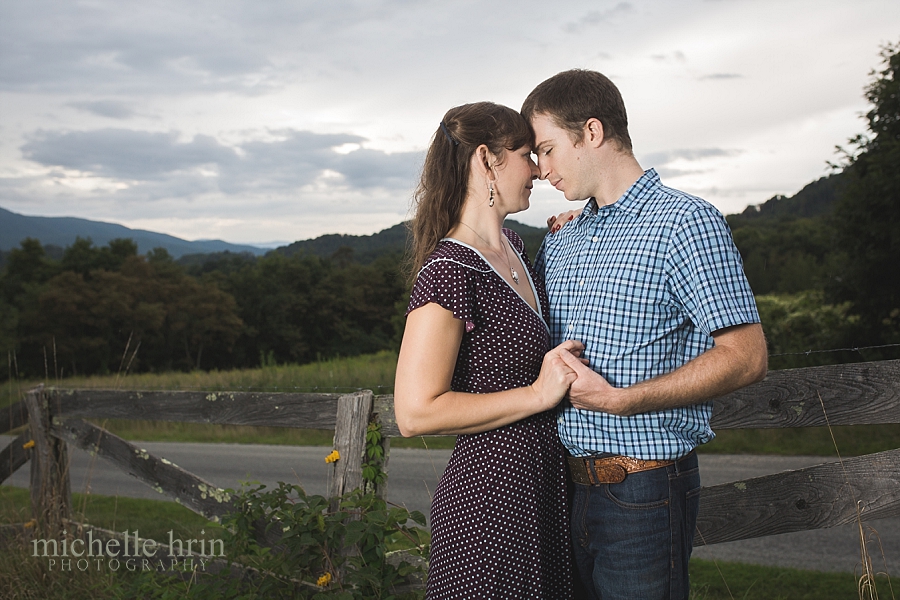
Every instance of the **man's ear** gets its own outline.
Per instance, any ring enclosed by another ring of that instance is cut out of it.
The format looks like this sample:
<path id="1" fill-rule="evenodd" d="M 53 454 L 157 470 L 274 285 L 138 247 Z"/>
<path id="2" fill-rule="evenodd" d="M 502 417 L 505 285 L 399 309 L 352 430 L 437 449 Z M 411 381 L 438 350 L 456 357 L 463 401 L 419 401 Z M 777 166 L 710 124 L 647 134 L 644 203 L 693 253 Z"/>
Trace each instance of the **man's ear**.
<path id="1" fill-rule="evenodd" d="M 602 122 L 595 118 L 591 118 L 584 124 L 584 143 L 592 147 L 600 147 L 605 139 L 605 134 Z"/>

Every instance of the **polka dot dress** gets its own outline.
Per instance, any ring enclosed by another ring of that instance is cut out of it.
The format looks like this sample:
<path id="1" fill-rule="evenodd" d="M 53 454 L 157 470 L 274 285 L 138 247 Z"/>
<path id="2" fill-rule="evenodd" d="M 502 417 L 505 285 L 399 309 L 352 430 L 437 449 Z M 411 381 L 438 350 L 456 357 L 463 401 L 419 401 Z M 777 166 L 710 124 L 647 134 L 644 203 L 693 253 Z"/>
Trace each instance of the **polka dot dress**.
<path id="1" fill-rule="evenodd" d="M 572 597 L 572 576 L 563 449 L 558 439 L 554 412 L 550 411 L 492 431 L 459 436 L 453 454 L 434 495 L 431 512 L 432 545 L 427 585 L 427 599 L 568 599 Z M 447 309 L 466 324 L 451 386 L 456 392 L 489 393 L 530 385 L 538 376 L 542 360 L 550 345 L 549 333 L 541 315 L 548 313 L 547 298 L 542 285 L 534 285 L 542 313 L 534 311 L 475 249 L 447 238 L 441 241 L 420 272 L 412 292 L 408 312 L 432 301 Z M 505 234 L 524 258 L 524 246 L 517 234 L 504 228 Z M 529 279 L 520 275 L 520 285 L 529 286 Z"/>

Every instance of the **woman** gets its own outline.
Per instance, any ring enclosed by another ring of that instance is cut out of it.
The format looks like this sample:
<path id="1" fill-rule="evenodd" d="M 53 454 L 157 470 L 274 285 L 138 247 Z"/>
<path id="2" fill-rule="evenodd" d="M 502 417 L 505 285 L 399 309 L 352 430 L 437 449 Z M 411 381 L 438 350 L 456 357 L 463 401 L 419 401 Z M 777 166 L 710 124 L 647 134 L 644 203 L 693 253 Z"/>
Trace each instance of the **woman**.
<path id="1" fill-rule="evenodd" d="M 544 316 L 548 312 L 546 293 L 532 271 L 519 236 L 501 226 L 506 216 L 526 209 L 537 168 L 530 155 L 534 136 L 525 120 L 514 110 L 484 101 L 448 110 L 430 145 L 415 199 L 413 272 L 417 274 L 410 301 L 395 381 L 395 412 L 402 435 L 459 434 L 457 444 L 433 498 L 431 517 L 432 545 L 428 579 L 428 598 L 572 598 L 572 586 L 564 459 L 552 411 L 576 377 L 559 356 L 562 351 L 579 355 L 583 345 L 571 340 L 551 350 Z"/>

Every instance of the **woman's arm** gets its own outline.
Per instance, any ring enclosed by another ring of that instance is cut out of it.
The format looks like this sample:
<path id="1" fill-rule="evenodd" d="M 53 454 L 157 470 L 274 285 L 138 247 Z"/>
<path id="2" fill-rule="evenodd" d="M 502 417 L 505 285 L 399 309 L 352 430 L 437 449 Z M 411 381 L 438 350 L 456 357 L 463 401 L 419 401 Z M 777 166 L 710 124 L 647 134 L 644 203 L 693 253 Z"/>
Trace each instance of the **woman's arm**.
<path id="1" fill-rule="evenodd" d="M 540 376 L 531 386 L 488 394 L 475 394 L 449 391 L 465 325 L 448 310 L 435 303 L 428 303 L 409 313 L 399 356 L 395 381 L 394 404 L 398 427 L 404 436 L 478 433 L 506 425 L 553 407 L 562 399 L 575 377 L 573 370 L 566 365 L 559 353 L 563 351 L 579 354 L 583 347 L 579 342 L 569 341 L 552 350 L 545 356 Z"/>

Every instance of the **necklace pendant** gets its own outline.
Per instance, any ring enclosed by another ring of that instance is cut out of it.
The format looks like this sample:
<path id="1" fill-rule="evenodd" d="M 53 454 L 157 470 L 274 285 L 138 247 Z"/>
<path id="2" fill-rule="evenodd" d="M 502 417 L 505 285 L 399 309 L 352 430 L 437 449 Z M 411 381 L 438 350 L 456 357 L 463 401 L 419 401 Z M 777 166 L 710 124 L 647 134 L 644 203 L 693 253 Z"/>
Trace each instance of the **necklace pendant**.
<path id="1" fill-rule="evenodd" d="M 510 267 L 511 274 L 513 279 L 516 284 L 519 284 L 519 277 L 515 269 L 514 269 Z"/>

